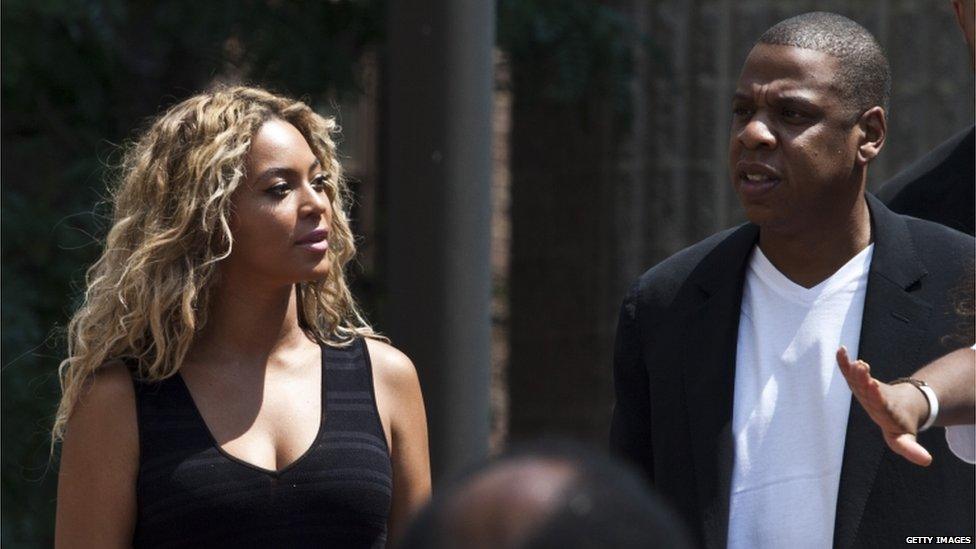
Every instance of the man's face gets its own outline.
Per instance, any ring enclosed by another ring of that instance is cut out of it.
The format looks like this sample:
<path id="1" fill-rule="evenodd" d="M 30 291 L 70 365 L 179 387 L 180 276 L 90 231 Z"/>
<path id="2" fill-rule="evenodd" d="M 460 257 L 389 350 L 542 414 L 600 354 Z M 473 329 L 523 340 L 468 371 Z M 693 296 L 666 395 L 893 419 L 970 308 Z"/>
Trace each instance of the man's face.
<path id="1" fill-rule="evenodd" d="M 850 208 L 861 192 L 856 160 L 858 151 L 857 114 L 845 103 L 837 85 L 838 59 L 818 51 L 789 46 L 758 44 L 750 53 L 743 67 L 733 99 L 729 154 L 729 166 L 732 183 L 750 221 L 765 228 L 797 233 L 819 223 L 837 218 L 833 214 Z"/>

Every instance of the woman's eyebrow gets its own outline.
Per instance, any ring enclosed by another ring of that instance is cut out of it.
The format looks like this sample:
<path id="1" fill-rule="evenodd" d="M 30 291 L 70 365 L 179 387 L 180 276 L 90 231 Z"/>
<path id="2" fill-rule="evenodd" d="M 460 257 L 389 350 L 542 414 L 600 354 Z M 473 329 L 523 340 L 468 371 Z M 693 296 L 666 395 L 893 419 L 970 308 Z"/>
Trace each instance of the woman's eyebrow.
<path id="1" fill-rule="evenodd" d="M 257 179 L 259 181 L 263 181 L 272 177 L 281 177 L 286 178 L 297 174 L 297 171 L 289 167 L 272 167 L 261 172 Z M 309 166 L 308 171 L 311 172 L 320 166 L 320 162 L 316 158 Z"/>
<path id="2" fill-rule="evenodd" d="M 286 178 L 291 175 L 295 175 L 297 173 L 294 169 L 286 167 L 273 167 L 265 170 L 260 174 L 257 180 L 261 182 L 273 177 L 279 177 Z"/>

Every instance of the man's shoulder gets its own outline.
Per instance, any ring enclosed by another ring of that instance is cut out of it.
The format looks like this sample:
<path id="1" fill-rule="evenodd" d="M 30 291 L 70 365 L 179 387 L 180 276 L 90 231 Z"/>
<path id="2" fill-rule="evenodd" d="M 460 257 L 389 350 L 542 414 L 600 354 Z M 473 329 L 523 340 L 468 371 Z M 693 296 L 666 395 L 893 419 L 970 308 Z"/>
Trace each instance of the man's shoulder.
<path id="1" fill-rule="evenodd" d="M 973 237 L 935 222 L 894 213 L 897 224 L 904 224 L 905 232 L 880 235 L 892 239 L 881 248 L 889 251 L 880 258 L 875 251 L 875 260 L 882 259 L 885 267 L 878 267 L 884 273 L 905 285 L 919 279 L 922 283 L 917 287 L 918 297 L 935 305 L 944 304 L 951 298 L 949 291 L 965 283 L 968 276 L 971 280 L 976 244 Z"/>
<path id="2" fill-rule="evenodd" d="M 976 241 L 972 236 L 935 222 L 905 215 L 899 215 L 905 222 L 914 244 L 916 251 L 923 263 L 929 264 L 936 267 L 946 261 L 961 261 L 972 260 L 975 252 Z"/>
<path id="3" fill-rule="evenodd" d="M 643 273 L 638 279 L 635 285 L 635 290 L 639 293 L 642 303 L 655 303 L 663 306 L 671 302 L 679 290 L 706 258 L 729 241 L 732 236 L 751 227 L 748 223 L 721 231 L 712 235 L 699 242 L 679 251 Z"/>
<path id="4" fill-rule="evenodd" d="M 970 127 L 954 135 L 912 163 L 881 186 L 877 195 L 886 205 L 899 212 L 911 213 L 921 197 L 923 202 L 944 192 L 943 187 L 955 184 L 968 184 L 972 182 L 973 164 L 972 151 L 976 127 Z"/>

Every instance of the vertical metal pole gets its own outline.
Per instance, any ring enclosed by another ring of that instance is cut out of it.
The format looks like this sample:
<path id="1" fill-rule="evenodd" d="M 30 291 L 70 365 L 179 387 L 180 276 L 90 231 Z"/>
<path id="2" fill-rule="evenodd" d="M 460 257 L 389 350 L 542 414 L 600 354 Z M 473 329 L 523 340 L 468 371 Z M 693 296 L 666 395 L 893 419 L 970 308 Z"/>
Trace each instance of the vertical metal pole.
<path id="1" fill-rule="evenodd" d="M 434 479 L 456 472 L 487 455 L 489 430 L 490 316 L 491 123 L 493 90 L 494 2 L 471 0 L 401 0 L 389 3 L 387 77 L 388 98 L 386 184 L 388 191 L 388 333 L 395 344 L 412 358 L 418 369 L 427 407 Z"/>

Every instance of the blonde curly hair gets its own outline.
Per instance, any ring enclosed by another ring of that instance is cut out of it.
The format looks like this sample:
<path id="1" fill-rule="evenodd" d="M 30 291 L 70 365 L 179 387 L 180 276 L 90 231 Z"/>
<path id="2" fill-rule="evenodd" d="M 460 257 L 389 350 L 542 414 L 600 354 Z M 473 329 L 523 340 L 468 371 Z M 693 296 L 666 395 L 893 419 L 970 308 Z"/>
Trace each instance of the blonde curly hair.
<path id="1" fill-rule="evenodd" d="M 293 125 L 304 136 L 316 158 L 329 174 L 329 195 L 334 215 L 329 238 L 330 269 L 326 278 L 297 284 L 299 324 L 311 338 L 323 344 L 346 346 L 359 336 L 376 337 L 362 316 L 345 281 L 344 268 L 356 251 L 345 208 L 349 200 L 348 188 L 342 178 L 334 138 L 338 131 L 335 119 L 319 116 L 306 104 L 256 88 L 239 86 L 215 89 L 192 97 L 168 109 L 125 151 L 117 184 L 111 192 L 114 219 L 101 256 L 87 272 L 84 300 L 68 324 L 68 355 L 58 367 L 62 393 L 52 432 L 52 443 L 58 441 L 87 381 L 105 364 L 123 360 L 136 365 L 139 377 L 154 382 L 177 373 L 197 333 L 205 323 L 219 263 L 230 255 L 233 243 L 230 227 L 231 198 L 245 177 L 244 164 L 253 136 L 266 121 L 277 118 Z"/>

